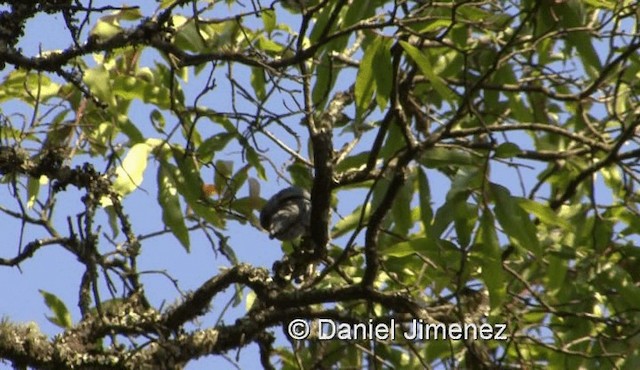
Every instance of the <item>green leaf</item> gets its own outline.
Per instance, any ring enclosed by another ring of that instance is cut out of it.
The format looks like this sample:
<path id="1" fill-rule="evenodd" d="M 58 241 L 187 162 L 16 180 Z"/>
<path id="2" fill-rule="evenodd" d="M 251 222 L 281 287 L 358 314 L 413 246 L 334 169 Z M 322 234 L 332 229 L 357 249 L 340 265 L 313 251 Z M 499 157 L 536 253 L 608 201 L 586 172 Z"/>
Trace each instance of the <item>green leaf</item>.
<path id="1" fill-rule="evenodd" d="M 404 257 L 415 254 L 423 254 L 431 250 L 438 250 L 439 246 L 436 238 L 430 237 L 421 237 L 398 243 L 395 244 L 387 248 L 382 248 L 382 254 L 386 256 L 395 257 Z"/>
<path id="2" fill-rule="evenodd" d="M 178 190 L 184 197 L 187 202 L 191 204 L 202 198 L 203 194 L 203 182 L 200 176 L 200 171 L 195 167 L 194 159 L 186 154 L 183 149 L 174 147 L 172 149 L 173 157 L 177 164 L 177 167 L 174 167 L 168 163 L 162 163 L 166 168 L 174 177 L 174 182 L 176 183 Z"/>
<path id="3" fill-rule="evenodd" d="M 207 202 L 203 192 L 203 182 L 201 178 L 200 173 L 195 163 L 195 159 L 185 154 L 183 150 L 172 146 L 173 156 L 178 165 L 177 167 L 165 162 L 162 164 L 172 176 L 178 190 L 194 213 L 203 218 L 212 225 L 219 227 L 224 227 L 224 220 L 220 218 L 216 210 Z"/>
<path id="4" fill-rule="evenodd" d="M 30 209 L 32 209 L 38 196 L 41 184 L 45 184 L 48 182 L 48 178 L 44 175 L 39 178 L 29 177 L 27 185 L 27 193 L 28 197 L 27 206 Z"/>
<path id="5" fill-rule="evenodd" d="M 233 199 L 237 198 L 237 195 L 240 190 L 240 188 L 244 185 L 248 178 L 248 173 L 251 168 L 251 166 L 247 164 L 239 169 L 237 172 L 235 172 L 228 183 L 226 191 L 223 195 L 224 195 L 225 199 Z"/>
<path id="6" fill-rule="evenodd" d="M 377 52 L 378 42 L 374 41 L 364 52 L 364 55 L 360 63 L 357 75 L 356 74 L 355 89 L 356 115 L 358 121 L 360 121 L 363 113 L 369 105 L 375 91 L 374 66 L 375 59 Z"/>
<path id="7" fill-rule="evenodd" d="M 281 56 L 285 50 L 284 46 L 271 40 L 264 37 L 259 37 L 257 40 L 257 47 L 261 50 L 265 51 L 270 55 L 277 55 Z M 261 67 L 260 70 L 264 70 Z"/>
<path id="8" fill-rule="evenodd" d="M 416 238 L 406 241 L 397 243 L 387 247 L 382 247 L 380 251 L 382 256 L 397 258 L 404 258 L 409 257 L 415 254 L 425 257 L 435 263 L 438 267 L 435 269 L 428 269 L 427 273 L 431 278 L 436 280 L 428 282 L 437 284 L 436 290 L 450 286 L 451 277 L 442 271 L 458 271 L 460 268 L 460 255 L 458 249 L 454 244 L 447 240 L 440 239 L 436 237 L 427 236 Z M 404 261 L 400 269 L 406 268 L 407 264 L 412 262 Z"/>
<path id="9" fill-rule="evenodd" d="M 439 147 L 435 147 L 428 150 L 419 158 L 419 162 L 423 165 L 429 168 L 437 168 L 453 166 L 468 166 L 477 164 L 472 156 L 468 152 Z"/>
<path id="10" fill-rule="evenodd" d="M 413 183 L 407 182 L 399 191 L 394 200 L 392 205 L 391 212 L 395 226 L 394 231 L 402 235 L 408 235 L 409 231 L 413 225 L 411 213 L 412 185 Z"/>
<path id="11" fill-rule="evenodd" d="M 14 70 L 7 74 L 1 84 L 0 95 L 0 102 L 17 98 L 31 104 L 35 104 L 35 98 L 46 100 L 50 97 L 55 96 L 59 93 L 61 86 L 52 82 L 50 78 L 43 74 L 34 73 L 21 69 Z"/>
<path id="12" fill-rule="evenodd" d="M 433 87 L 440 96 L 445 100 L 449 102 L 454 102 L 455 96 L 451 90 L 447 86 L 443 79 L 436 75 L 433 71 L 433 66 L 427 57 L 418 49 L 407 42 L 400 40 L 400 44 L 407 53 L 416 63 L 425 77 L 432 83 Z"/>
<path id="13" fill-rule="evenodd" d="M 388 131 L 388 135 L 386 140 L 380 151 L 380 157 L 388 159 L 396 155 L 399 149 L 403 148 L 404 144 L 403 134 L 401 130 L 398 125 L 393 124 L 389 127 Z"/>
<path id="14" fill-rule="evenodd" d="M 267 34 L 271 34 L 271 32 L 275 29 L 276 23 L 276 16 L 275 11 L 271 10 L 265 10 L 261 12 L 261 17 L 264 25 L 264 29 Z"/>
<path id="15" fill-rule="evenodd" d="M 345 158 L 336 165 L 335 170 L 338 174 L 339 173 L 345 172 L 349 170 L 354 170 L 362 168 L 367 162 L 370 155 L 369 151 L 364 152 L 358 153 Z"/>
<path id="16" fill-rule="evenodd" d="M 253 67 L 251 70 L 251 84 L 255 92 L 257 98 L 261 101 L 265 100 L 266 94 L 265 85 L 266 83 L 264 75 L 265 71 L 261 68 Z"/>
<path id="17" fill-rule="evenodd" d="M 245 149 L 246 158 L 250 165 L 252 165 L 254 169 L 257 173 L 258 177 L 263 180 L 266 180 L 266 172 L 260 161 L 260 159 L 254 148 L 248 145 L 243 144 L 243 148 Z M 240 140 L 240 141 L 242 145 L 242 140 Z"/>
<path id="18" fill-rule="evenodd" d="M 567 33 L 566 40 L 568 45 L 576 49 L 587 73 L 592 78 L 597 78 L 602 70 L 602 65 L 594 45 L 592 41 L 592 37 L 587 30 L 573 30 Z M 579 1 L 567 1 L 554 6 L 553 13 L 559 16 L 562 25 L 566 28 L 574 28 L 586 26 L 582 8 L 583 4 Z"/>
<path id="19" fill-rule="evenodd" d="M 438 19 L 436 20 L 431 20 L 425 23 L 425 26 L 423 27 L 419 30 L 421 34 L 439 30 L 445 29 L 450 26 L 450 25 L 452 21 L 449 19 Z"/>
<path id="20" fill-rule="evenodd" d="M 390 40 L 387 40 L 380 37 L 375 57 L 375 72 L 374 74 L 376 86 L 376 100 L 378 107 L 382 110 L 387 106 L 390 96 L 393 81 L 392 80 L 393 73 L 390 49 Z"/>
<path id="21" fill-rule="evenodd" d="M 134 123 L 130 120 L 128 116 L 120 113 L 117 117 L 117 122 L 118 128 L 120 128 L 125 135 L 129 138 L 132 144 L 142 143 L 145 141 L 145 137 L 139 130 Z"/>
<path id="22" fill-rule="evenodd" d="M 36 73 L 20 69 L 9 72 L 2 82 L 2 89 L 0 89 L 0 102 L 11 99 L 20 99 L 30 104 L 35 104 L 35 98 L 45 101 L 49 98 L 58 95 L 61 87 L 60 85 L 53 83 L 49 77 L 41 73 Z"/>
<path id="23" fill-rule="evenodd" d="M 102 101 L 112 106 L 116 106 L 116 102 L 112 92 L 112 81 L 109 72 L 105 69 L 104 65 L 100 64 L 94 68 L 86 70 L 83 75 L 83 80 L 89 88 L 92 94 L 93 94 Z"/>
<path id="24" fill-rule="evenodd" d="M 233 161 L 223 160 L 216 161 L 214 166 L 215 170 L 214 183 L 219 194 L 221 194 L 225 192 L 231 180 L 234 165 Z"/>
<path id="25" fill-rule="evenodd" d="M 332 239 L 338 238 L 353 230 L 360 224 L 365 225 L 368 221 L 371 214 L 371 207 L 368 202 L 363 214 L 362 206 L 356 207 L 354 211 L 350 214 L 344 217 L 335 224 L 331 231 L 331 235 Z"/>
<path id="26" fill-rule="evenodd" d="M 519 154 L 521 151 L 520 147 L 517 144 L 509 142 L 507 142 L 500 144 L 495 150 L 495 157 L 500 158 L 510 158 L 515 156 Z"/>
<path id="27" fill-rule="evenodd" d="M 64 329 L 68 329 L 72 327 L 72 321 L 71 316 L 63 301 L 61 300 L 55 295 L 49 292 L 43 290 L 39 290 L 40 294 L 44 297 L 45 303 L 52 312 L 54 316 L 47 316 L 47 319 L 52 323 Z"/>
<path id="28" fill-rule="evenodd" d="M 481 274 L 481 278 L 485 283 L 489 294 L 491 306 L 493 308 L 499 307 L 506 297 L 506 280 L 504 271 L 502 265 L 501 252 L 495 226 L 494 218 L 489 210 L 485 210 L 482 215 L 480 222 L 480 228 L 475 241 L 479 261 L 482 267 Z"/>
<path id="29" fill-rule="evenodd" d="M 548 206 L 532 200 L 524 198 L 517 198 L 516 200 L 519 206 L 524 210 L 536 216 L 543 222 L 547 224 L 554 225 L 562 227 L 566 231 L 572 231 L 573 227 L 571 223 L 566 219 L 559 216 L 550 208 Z"/>
<path id="30" fill-rule="evenodd" d="M 303 188 L 307 189 L 311 189 L 313 185 L 313 179 L 312 170 L 305 164 L 297 160 L 286 168 L 291 176 L 294 184 Z"/>
<path id="31" fill-rule="evenodd" d="M 431 196 L 429 182 L 426 173 L 419 167 L 417 176 L 418 180 L 419 197 L 420 213 L 421 219 L 423 226 L 424 230 L 426 230 L 430 227 L 433 216 L 433 211 L 431 205 Z"/>
<path id="32" fill-rule="evenodd" d="M 143 15 L 139 7 L 124 7 L 118 11 L 115 12 L 115 14 L 119 19 L 126 20 L 130 21 L 137 20 L 143 17 Z"/>
<path id="33" fill-rule="evenodd" d="M 490 191 L 495 203 L 494 211 L 497 219 L 506 234 L 515 241 L 516 245 L 532 252 L 540 259 L 542 256 L 542 250 L 537 237 L 535 226 L 524 211 L 519 205 L 519 200 L 511 196 L 509 190 L 504 187 L 494 183 L 490 183 Z"/>
<path id="34" fill-rule="evenodd" d="M 138 77 L 130 76 L 122 76 L 113 80 L 113 94 L 121 97 L 127 100 L 138 99 L 146 103 L 154 105 L 162 109 L 170 109 L 170 91 L 159 82 L 152 81 L 150 82 Z"/>
<path id="35" fill-rule="evenodd" d="M 465 248 L 470 244 L 472 232 L 477 219 L 477 205 L 462 201 L 455 204 L 454 219 L 454 227 L 456 231 L 456 235 L 458 239 L 458 243 Z"/>
<path id="36" fill-rule="evenodd" d="M 327 54 L 320 56 L 320 62 L 316 69 L 316 81 L 313 88 L 312 95 L 312 99 L 315 105 L 320 109 L 325 105 L 328 93 L 334 85 L 337 74 L 329 67 L 330 63 L 330 58 Z"/>
<path id="37" fill-rule="evenodd" d="M 204 35 L 199 32 L 204 30 L 198 27 L 193 21 L 181 15 L 174 15 L 171 21 L 176 31 L 174 35 L 175 44 L 182 49 L 195 52 L 205 50 Z"/>
<path id="38" fill-rule="evenodd" d="M 141 143 L 139 144 L 135 144 L 129 151 L 122 162 L 122 164 L 115 170 L 116 178 L 113 184 L 114 191 L 123 196 L 127 195 L 140 186 L 143 180 L 143 175 L 148 163 L 148 157 L 152 149 L 150 145 L 146 143 Z"/>
<path id="39" fill-rule="evenodd" d="M 157 173 L 158 189 L 158 200 L 162 210 L 162 218 L 164 223 L 172 232 L 180 242 L 188 253 L 190 250 L 189 232 L 184 222 L 184 216 L 181 210 L 177 187 L 173 177 L 161 162 Z"/>
<path id="40" fill-rule="evenodd" d="M 437 210 L 431 226 L 427 230 L 427 235 L 431 235 L 434 237 L 439 237 L 453 221 L 456 204 L 458 202 L 463 198 L 461 197 L 457 197 L 452 199 L 447 199 L 443 205 Z"/>
<path id="41" fill-rule="evenodd" d="M 106 21 L 102 19 L 99 19 L 96 24 L 96 25 L 90 32 L 90 36 L 103 40 L 105 40 L 117 35 L 123 32 L 122 27 L 115 22 L 111 21 Z"/>
<path id="42" fill-rule="evenodd" d="M 547 271 L 547 285 L 550 291 L 555 291 L 565 285 L 566 283 L 565 279 L 568 268 L 568 263 L 567 259 L 561 257 L 555 254 L 551 253 L 547 257 L 549 264 Z"/>
<path id="43" fill-rule="evenodd" d="M 214 135 L 205 140 L 197 149 L 197 156 L 203 163 L 207 163 L 211 162 L 217 152 L 221 151 L 223 149 L 236 137 L 235 133 L 223 132 Z"/>
<path id="44" fill-rule="evenodd" d="M 314 26 L 312 31 L 309 37 L 311 44 L 315 44 L 319 39 L 325 32 L 335 8 L 338 4 L 335 2 L 329 2 L 326 6 L 322 7 L 320 12 L 315 18 Z"/>
<path id="45" fill-rule="evenodd" d="M 120 229 L 119 228 L 118 217 L 112 204 L 110 200 L 107 200 L 107 198 L 103 198 L 101 201 L 102 207 L 106 213 L 108 218 L 108 222 L 112 232 L 112 238 L 118 237 Z"/>
<path id="46" fill-rule="evenodd" d="M 465 200 L 471 192 L 481 187 L 484 180 L 484 172 L 476 167 L 466 167 L 459 170 L 454 177 L 449 191 L 447 194 L 447 199 L 462 196 Z"/>
<path id="47" fill-rule="evenodd" d="M 620 199 L 624 198 L 627 193 L 627 190 L 623 184 L 623 179 L 621 174 L 621 170 L 616 166 L 609 166 L 601 169 L 599 173 L 602 174 L 604 182 L 608 188 L 610 188 L 613 194 Z"/>

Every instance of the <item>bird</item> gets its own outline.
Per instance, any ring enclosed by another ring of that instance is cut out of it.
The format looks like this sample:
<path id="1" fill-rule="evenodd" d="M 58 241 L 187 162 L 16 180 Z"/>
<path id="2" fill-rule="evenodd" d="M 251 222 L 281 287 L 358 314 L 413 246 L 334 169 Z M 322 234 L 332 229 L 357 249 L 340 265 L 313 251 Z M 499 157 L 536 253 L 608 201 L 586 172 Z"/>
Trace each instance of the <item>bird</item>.
<path id="1" fill-rule="evenodd" d="M 288 241 L 293 240 L 308 234 L 310 223 L 311 204 L 309 192 L 299 187 L 293 186 L 281 190 L 270 198 L 260 212 L 260 225 L 268 232 L 271 239 L 275 238 L 282 241 Z"/>

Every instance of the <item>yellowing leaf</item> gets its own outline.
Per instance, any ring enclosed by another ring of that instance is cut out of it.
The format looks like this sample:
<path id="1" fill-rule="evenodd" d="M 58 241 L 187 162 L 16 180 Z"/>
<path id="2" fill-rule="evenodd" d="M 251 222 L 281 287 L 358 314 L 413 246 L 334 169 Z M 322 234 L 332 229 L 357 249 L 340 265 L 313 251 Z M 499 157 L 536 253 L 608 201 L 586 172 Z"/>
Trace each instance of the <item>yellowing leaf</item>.
<path id="1" fill-rule="evenodd" d="M 247 294 L 245 306 L 246 311 L 248 311 L 252 308 L 255 301 L 257 297 L 254 291 L 250 290 L 248 294 Z"/>
<path id="2" fill-rule="evenodd" d="M 39 192 L 40 186 L 48 183 L 48 179 L 44 174 L 38 179 L 31 177 L 29 178 L 27 187 L 28 193 L 28 197 L 27 208 L 32 209 L 34 205 L 37 198 Z"/>
<path id="3" fill-rule="evenodd" d="M 109 22 L 102 20 L 98 20 L 96 26 L 91 30 L 90 35 L 97 38 L 102 39 L 108 39 L 122 32 L 123 31 L 122 27 L 121 27 L 114 22 Z"/>
<path id="4" fill-rule="evenodd" d="M 114 190 L 119 194 L 124 196 L 130 193 L 142 184 L 144 172 L 147 166 L 148 161 L 148 157 L 152 149 L 152 146 L 146 143 L 141 143 L 133 146 L 129 151 L 122 162 L 121 166 L 116 169 L 116 179 L 113 184 Z"/>

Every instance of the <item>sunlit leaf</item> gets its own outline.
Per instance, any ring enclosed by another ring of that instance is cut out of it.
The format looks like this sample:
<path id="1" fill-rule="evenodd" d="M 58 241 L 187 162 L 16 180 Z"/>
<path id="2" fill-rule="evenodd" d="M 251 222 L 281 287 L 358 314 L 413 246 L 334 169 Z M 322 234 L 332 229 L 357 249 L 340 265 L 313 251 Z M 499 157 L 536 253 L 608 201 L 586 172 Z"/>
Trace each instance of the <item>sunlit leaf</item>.
<path id="1" fill-rule="evenodd" d="M 111 77 L 108 71 L 101 64 L 91 69 L 84 71 L 83 75 L 84 81 L 91 90 L 92 93 L 102 101 L 110 105 L 115 105 L 115 102 L 112 91 Z"/>
<path id="2" fill-rule="evenodd" d="M 245 310 L 248 311 L 252 308 L 257 297 L 254 291 L 252 290 L 250 290 L 247 295 L 246 297 Z"/>
<path id="3" fill-rule="evenodd" d="M 147 166 L 148 157 L 152 149 L 149 145 L 145 143 L 135 145 L 128 151 L 121 164 L 116 170 L 116 178 L 113 184 L 114 191 L 123 196 L 130 193 L 142 184 L 144 172 Z"/>
<path id="4" fill-rule="evenodd" d="M 108 22 L 104 20 L 100 19 L 97 22 L 95 27 L 90 31 L 90 35 L 97 38 L 102 39 L 108 39 L 123 32 L 123 30 L 121 26 L 113 22 Z"/>
<path id="5" fill-rule="evenodd" d="M 72 327 L 73 323 L 72 322 L 71 316 L 63 301 L 58 298 L 57 296 L 52 293 L 42 290 L 38 290 L 43 297 L 47 306 L 53 314 L 53 316 L 47 316 L 47 319 L 52 323 L 64 329 L 68 329 Z"/>
<path id="6" fill-rule="evenodd" d="M 128 100 L 139 99 L 143 102 L 156 105 L 158 108 L 167 109 L 170 107 L 170 91 L 164 86 L 154 81 L 150 82 L 138 77 L 128 76 L 123 76 L 113 80 L 113 94 L 119 96 Z"/>
<path id="7" fill-rule="evenodd" d="M 269 34 L 273 31 L 276 25 L 276 15 L 274 11 L 272 10 L 265 10 L 261 12 L 261 16 L 266 33 Z"/>
<path id="8" fill-rule="evenodd" d="M 284 46 L 266 38 L 262 37 L 261 36 L 258 40 L 257 44 L 258 48 L 264 51 L 269 53 L 271 55 L 277 55 L 281 53 L 285 50 Z"/>
<path id="9" fill-rule="evenodd" d="M 39 178 L 29 177 L 27 185 L 27 193 L 28 197 L 27 206 L 29 209 L 33 208 L 40 190 L 40 186 L 48 183 L 48 178 L 43 175 Z"/>

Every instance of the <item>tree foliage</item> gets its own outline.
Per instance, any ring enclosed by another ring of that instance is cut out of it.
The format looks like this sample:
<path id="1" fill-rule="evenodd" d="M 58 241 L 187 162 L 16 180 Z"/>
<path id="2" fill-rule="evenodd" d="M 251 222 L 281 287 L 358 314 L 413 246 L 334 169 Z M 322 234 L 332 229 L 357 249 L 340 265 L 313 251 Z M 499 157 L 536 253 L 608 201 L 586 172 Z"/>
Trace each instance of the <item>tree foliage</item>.
<path id="1" fill-rule="evenodd" d="M 52 292 L 41 292 L 60 334 L 49 339 L 35 326 L 4 318 L 0 326 L 0 358 L 18 367 L 55 368 L 179 368 L 200 357 L 219 355 L 248 345 L 257 346 L 264 368 L 398 368 L 636 368 L 640 362 L 640 265 L 638 200 L 640 41 L 638 3 L 627 1 L 459 1 L 317 0 L 284 2 L 165 0 L 158 4 L 98 5 L 92 1 L 5 1 L 0 16 L 0 172 L 4 189 L 0 213 L 21 223 L 18 251 L 2 248 L 2 268 L 21 266 L 47 249 L 58 248 L 74 257 L 84 273 L 76 285 L 78 302 L 64 302 Z M 251 266 L 237 259 L 231 230 L 260 229 L 257 215 L 269 194 L 260 194 L 261 185 L 281 179 L 310 190 L 313 221 L 307 238 L 283 245 L 283 255 L 274 266 Z M 506 324 L 505 340 L 323 340 L 313 335 L 305 340 L 283 340 L 282 330 L 299 317 L 315 328 L 320 317 L 348 324 L 397 322 L 399 332 L 413 319 L 434 324 Z M 195 248 L 193 239 L 206 236 L 224 269 L 209 272 L 209 279 L 167 306 L 154 304 L 144 283 L 138 260 L 153 251 L 157 238 L 169 236 L 186 254 Z M 236 319 L 197 329 L 189 324 L 206 314 L 223 292 L 232 290 L 247 309 Z M 163 227 L 139 232 L 126 199 L 148 191 L 162 212 L 146 216 Z M 31 50 L 33 22 L 45 21 L 66 29 L 64 48 Z M 78 306 L 81 319 L 73 323 L 68 307 Z M 64 205 L 72 200 L 82 205 L 79 214 Z"/>

